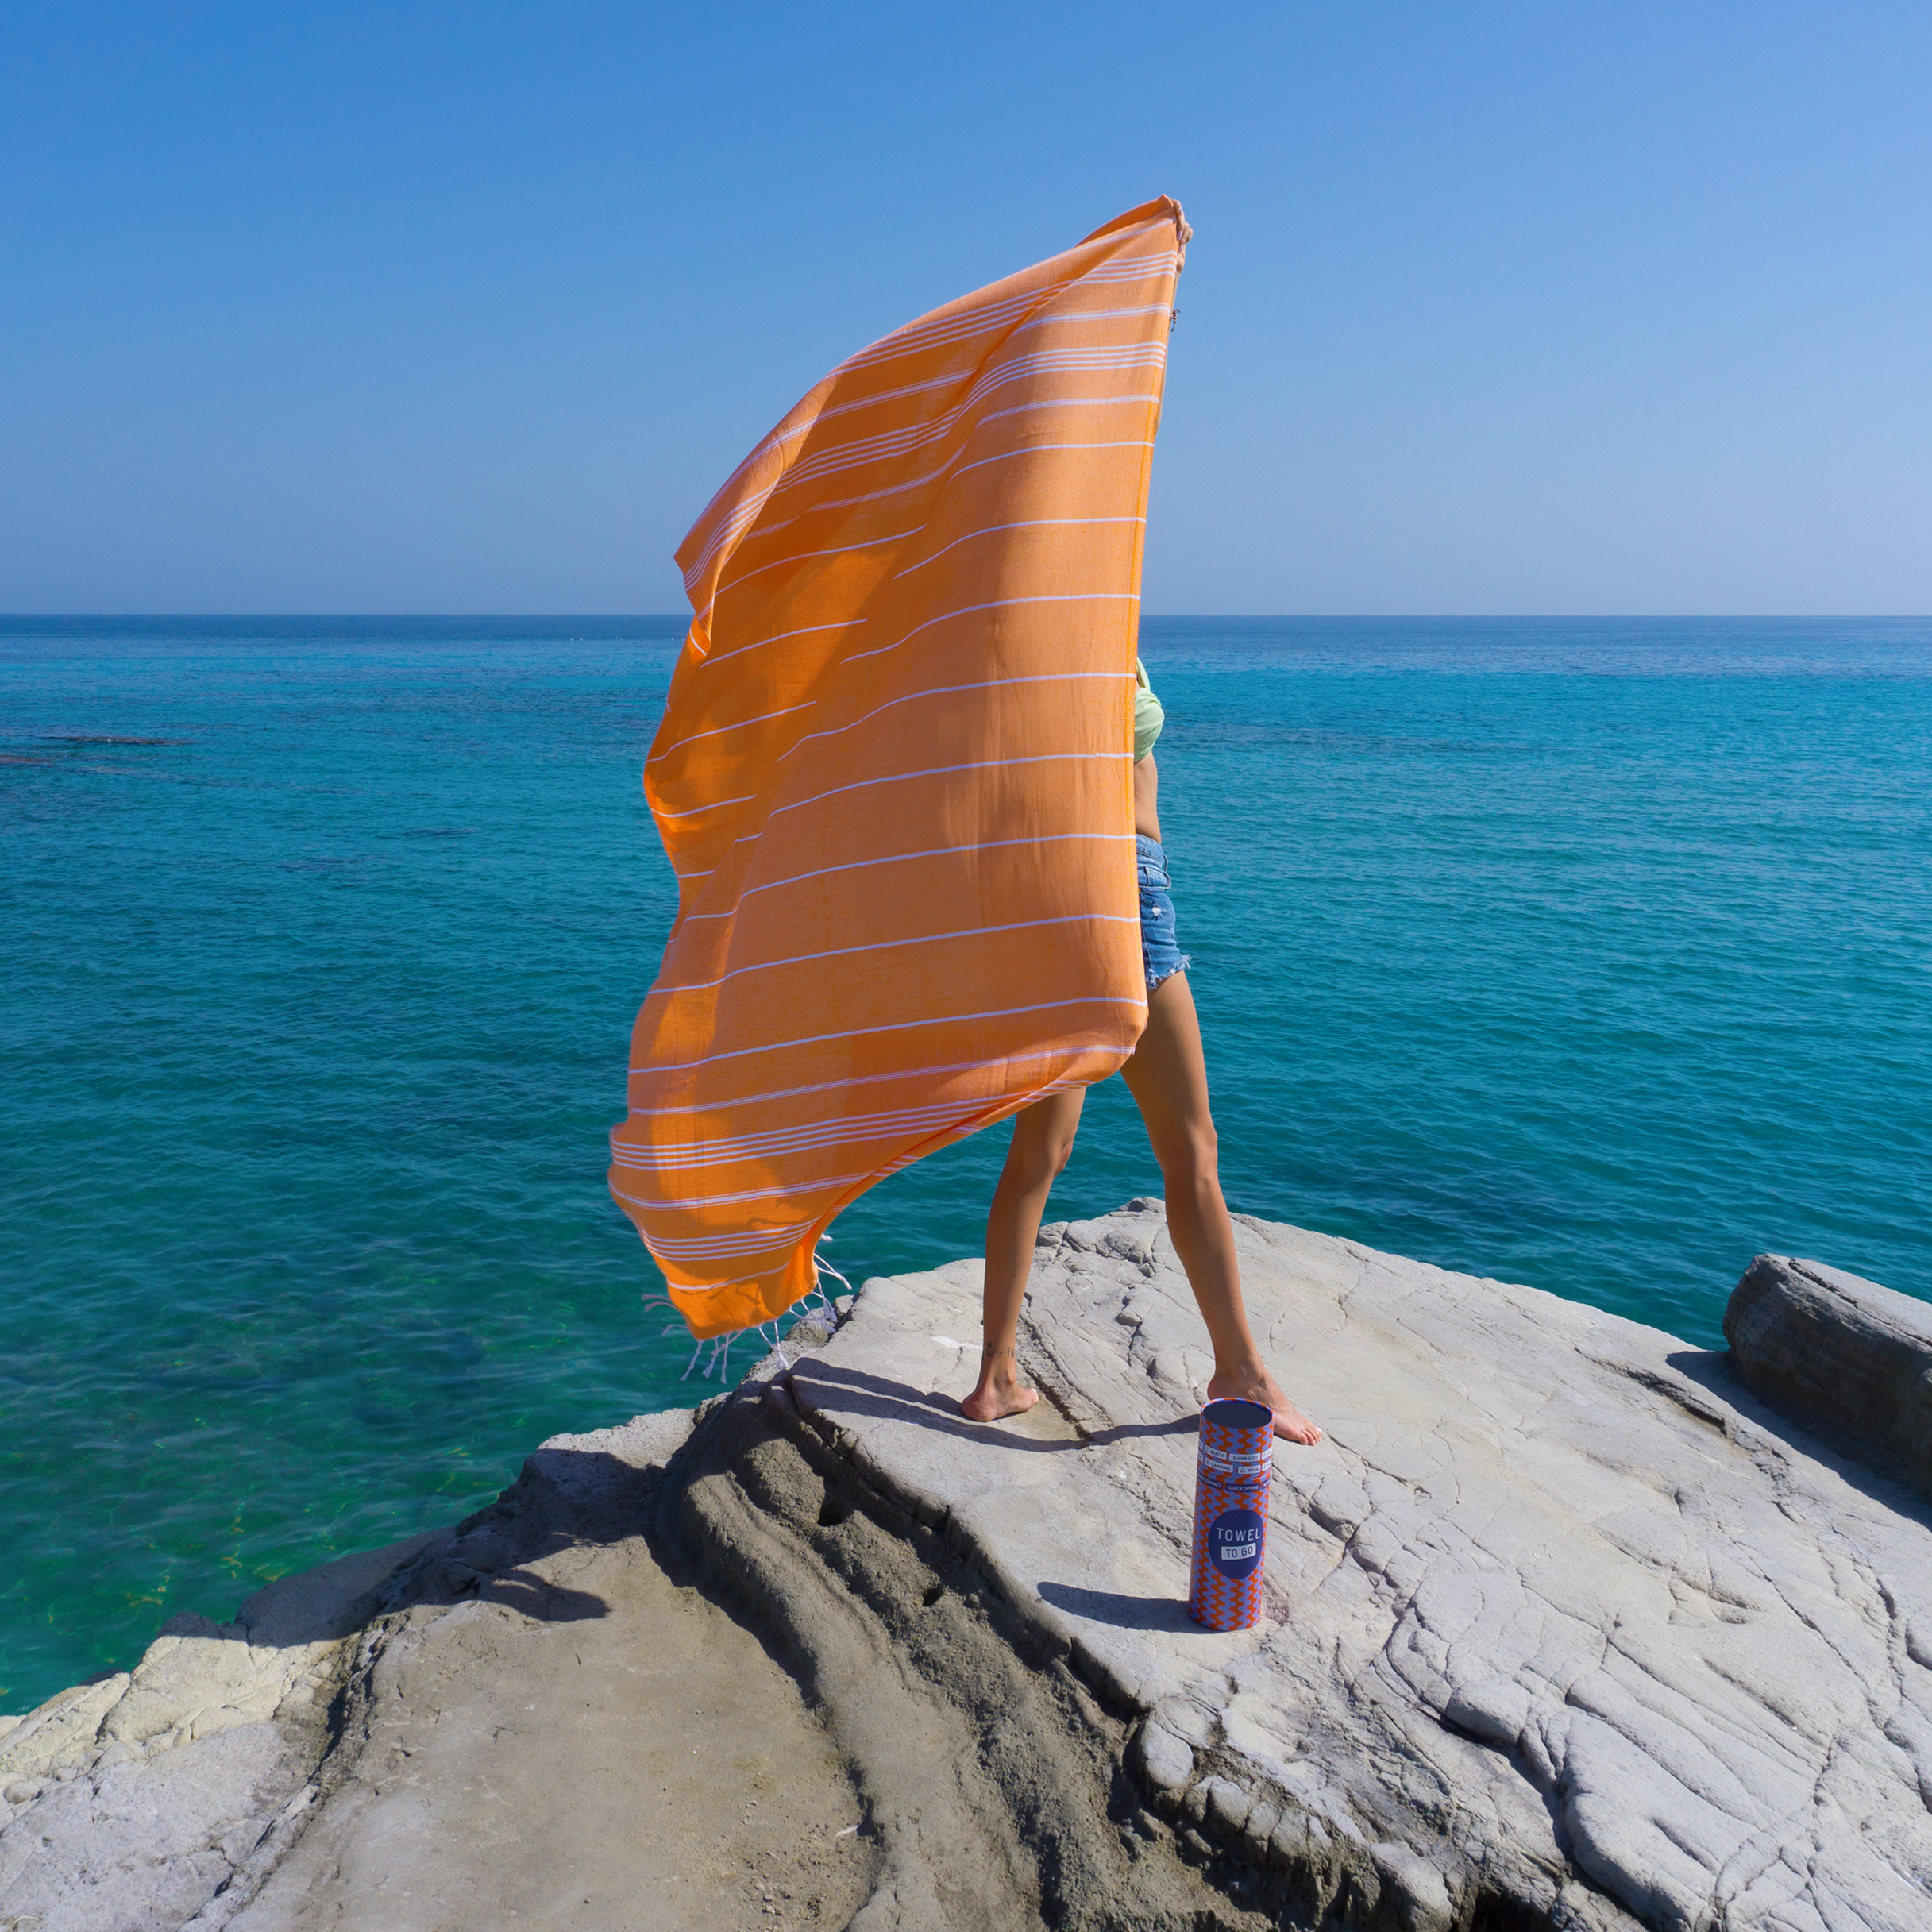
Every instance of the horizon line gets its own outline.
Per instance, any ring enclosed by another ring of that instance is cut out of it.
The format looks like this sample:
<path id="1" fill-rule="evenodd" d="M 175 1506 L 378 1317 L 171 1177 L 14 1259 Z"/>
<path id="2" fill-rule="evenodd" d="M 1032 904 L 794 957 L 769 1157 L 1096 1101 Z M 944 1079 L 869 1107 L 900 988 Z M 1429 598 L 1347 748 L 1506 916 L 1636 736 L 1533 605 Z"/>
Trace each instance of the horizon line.
<path id="1" fill-rule="evenodd" d="M 1932 611 L 1636 611 L 1602 610 L 1512 611 L 1464 610 L 1421 611 L 1326 611 L 1206 612 L 1187 611 L 1143 611 L 1143 620 L 1211 622 L 1487 622 L 1678 621 L 1763 622 L 1932 622 Z M 0 611 L 0 625 L 18 623 L 255 621 L 295 622 L 584 622 L 666 624 L 688 627 L 690 613 L 616 611 L 268 610 Z"/>

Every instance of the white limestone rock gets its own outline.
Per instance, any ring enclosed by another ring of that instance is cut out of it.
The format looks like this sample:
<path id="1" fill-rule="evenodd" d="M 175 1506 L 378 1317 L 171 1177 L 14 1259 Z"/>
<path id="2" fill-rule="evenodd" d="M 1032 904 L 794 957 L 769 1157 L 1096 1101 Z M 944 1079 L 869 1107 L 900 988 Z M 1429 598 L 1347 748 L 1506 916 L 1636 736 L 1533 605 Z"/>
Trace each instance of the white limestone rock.
<path id="1" fill-rule="evenodd" d="M 307 1780 L 325 1747 L 325 1706 L 341 1672 L 343 1640 L 364 1620 L 380 1585 L 440 1539 L 434 1532 L 283 1579 L 250 1596 L 230 1625 L 188 1614 L 170 1620 L 135 1668 L 65 1692 L 8 1726 L 0 1741 L 0 1923 L 41 1932 L 177 1932 L 251 1866 L 265 1868 L 297 1828 L 313 1792 Z"/>
<path id="2" fill-rule="evenodd" d="M 1089 1679 L 1145 1720 L 1129 1761 L 1160 1808 L 1283 1874 L 1311 1918 L 1344 1908 L 1363 1922 L 1448 1928 L 1483 1911 L 1561 1927 L 1764 1928 L 1765 1932 L 1922 1932 L 1932 1903 L 1932 1532 L 1909 1497 L 1831 1458 L 1759 1409 L 1723 1363 L 1659 1332 L 1530 1289 L 1452 1274 L 1332 1238 L 1241 1217 L 1237 1232 L 1250 1310 L 1272 1363 L 1328 1439 L 1314 1450 L 1278 1444 L 1268 1543 L 1268 1618 L 1255 1632 L 1212 1636 L 1185 1618 L 1196 1403 L 1212 1369 L 1204 1334 L 1155 1203 L 1043 1235 L 1021 1350 L 1046 1398 L 1027 1416 L 978 1429 L 955 1409 L 973 1377 L 980 1263 L 867 1283 L 849 1323 L 792 1379 L 800 1412 L 866 1475 L 959 1544 L 1066 1647 Z"/>
<path id="3" fill-rule="evenodd" d="M 627 1929 L 641 1897 L 668 1928 L 765 1923 L 773 1879 L 867 1926 L 1348 1926 L 1378 1932 L 1548 1927 L 1564 1932 L 1916 1932 L 1932 1922 L 1932 1521 L 1915 1497 L 1780 1420 L 1714 1355 L 1581 1305 L 1243 1217 L 1236 1232 L 1253 1320 L 1284 1382 L 1328 1433 L 1317 1449 L 1277 1447 L 1263 1627 L 1213 1636 L 1185 1617 L 1196 1421 L 1212 1362 L 1157 1202 L 1043 1234 L 1021 1352 L 1045 1398 L 1026 1415 L 981 1429 L 958 1413 L 976 1368 L 980 1263 L 868 1282 L 831 1331 L 794 1332 L 730 1401 L 544 1444 L 499 1501 L 451 1532 L 291 1577 L 249 1599 L 233 1625 L 175 1619 L 138 1665 L 0 1725 L 0 1926 L 38 1932 L 273 1932 L 319 1924 L 400 1932 L 499 1919 Z M 790 1864 L 769 1862 L 779 1798 L 756 1811 L 711 1775 L 717 1735 L 786 1776 Z M 692 1580 L 701 1571 L 796 1664 L 796 1681 Z M 1800 1281 L 1805 1321 L 1845 1294 Z M 638 1808 L 636 1780 L 677 1806 Z"/>

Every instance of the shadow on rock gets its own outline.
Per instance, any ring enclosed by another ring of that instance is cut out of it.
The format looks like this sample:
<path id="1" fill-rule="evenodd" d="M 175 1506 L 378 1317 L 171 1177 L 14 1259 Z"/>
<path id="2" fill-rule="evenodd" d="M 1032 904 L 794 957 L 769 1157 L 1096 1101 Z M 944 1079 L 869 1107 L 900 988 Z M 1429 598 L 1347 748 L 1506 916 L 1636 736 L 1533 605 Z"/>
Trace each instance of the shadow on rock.
<path id="1" fill-rule="evenodd" d="M 218 1625 L 199 1617 L 175 1619 L 164 1629 L 253 1646 L 290 1647 L 349 1638 L 380 1617 L 418 1606 L 446 1608 L 470 1600 L 498 1604 L 538 1622 L 565 1623 L 602 1618 L 610 1610 L 604 1597 L 565 1581 L 546 1560 L 617 1544 L 645 1531 L 664 1474 L 661 1467 L 642 1466 L 606 1449 L 546 1447 L 528 1456 L 517 1480 L 494 1502 L 455 1525 L 285 1578 L 257 1591 L 243 1604 L 233 1623 Z"/>
<path id="2" fill-rule="evenodd" d="M 1206 1634 L 1204 1627 L 1189 1617 L 1185 1600 L 1176 1597 L 1134 1595 L 1044 1580 L 1039 1586 L 1039 1594 L 1043 1601 L 1065 1612 L 1099 1623 L 1124 1629 L 1199 1636 Z"/>
<path id="3" fill-rule="evenodd" d="M 573 1551 L 594 1552 L 646 1533 L 665 1472 L 660 1466 L 640 1466 L 606 1450 L 547 1447 L 529 1456 L 516 1482 L 492 1503 L 467 1518 L 391 1581 L 377 1606 L 384 1614 L 418 1605 L 446 1606 L 471 1600 L 501 1605 L 535 1621 L 559 1624 L 600 1618 L 609 1614 L 610 1605 L 596 1592 L 570 1586 L 550 1560 Z"/>
<path id="4" fill-rule="evenodd" d="M 993 1444 L 1027 1454 L 1064 1453 L 1140 1438 L 1197 1434 L 1197 1417 L 1185 1414 L 1156 1422 L 1124 1424 L 1093 1431 L 1079 1430 L 1073 1436 L 1055 1439 L 1029 1436 L 997 1423 L 975 1423 L 962 1417 L 955 1398 L 840 1364 L 812 1358 L 800 1363 L 792 1379 L 793 1392 L 805 1406 L 812 1407 L 814 1387 L 839 1392 L 835 1406 L 839 1417 L 912 1422 L 936 1433 L 981 1444 Z"/>
<path id="5" fill-rule="evenodd" d="M 1919 1494 L 1911 1469 L 1881 1445 L 1861 1437 L 1849 1427 L 1841 1429 L 1791 1415 L 1751 1390 L 1738 1376 L 1730 1351 L 1685 1348 L 1669 1353 L 1664 1359 L 1683 1379 L 1701 1387 L 1770 1436 L 1788 1443 L 1834 1472 L 1853 1489 L 1899 1516 L 1932 1529 L 1932 1507 Z M 1721 1419 L 1691 1408 L 1703 1419 L 1721 1427 Z M 1690 1407 L 1675 1390 L 1662 1390 L 1683 1406 Z"/>

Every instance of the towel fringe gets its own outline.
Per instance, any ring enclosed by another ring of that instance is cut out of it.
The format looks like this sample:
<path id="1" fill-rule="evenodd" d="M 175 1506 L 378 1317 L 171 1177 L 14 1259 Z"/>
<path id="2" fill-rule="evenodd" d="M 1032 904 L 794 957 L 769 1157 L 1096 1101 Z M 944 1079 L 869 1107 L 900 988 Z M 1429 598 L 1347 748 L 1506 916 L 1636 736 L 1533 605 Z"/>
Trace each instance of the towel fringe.
<path id="1" fill-rule="evenodd" d="M 835 1324 L 837 1311 L 824 1286 L 823 1277 L 828 1275 L 843 1284 L 847 1293 L 857 1293 L 849 1278 L 814 1250 L 814 1278 L 812 1287 L 790 1307 L 768 1320 L 697 1343 L 679 1380 L 688 1380 L 695 1372 L 700 1382 L 716 1378 L 723 1386 L 727 1383 L 729 1357 L 732 1344 L 747 1335 L 757 1335 L 777 1355 L 783 1369 L 790 1370 L 794 1359 L 787 1356 L 783 1348 L 784 1332 L 779 1325 L 788 1317 L 796 1317 L 815 1300 Z M 661 1302 L 675 1307 L 666 1291 L 647 1291 L 642 1298 L 647 1306 Z M 665 1325 L 665 1336 L 676 1332 L 682 1321 Z M 820 1244 L 830 1240 L 829 1236 L 820 1236 Z"/>

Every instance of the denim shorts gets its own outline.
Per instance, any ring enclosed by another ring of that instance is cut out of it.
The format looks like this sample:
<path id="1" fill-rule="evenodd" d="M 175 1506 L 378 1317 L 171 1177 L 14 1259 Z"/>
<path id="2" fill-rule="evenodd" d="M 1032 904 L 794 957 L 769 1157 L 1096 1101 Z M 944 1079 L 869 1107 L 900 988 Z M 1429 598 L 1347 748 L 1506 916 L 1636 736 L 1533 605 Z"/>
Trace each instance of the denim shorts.
<path id="1" fill-rule="evenodd" d="M 1140 926 L 1146 981 L 1150 992 L 1172 974 L 1186 970 L 1191 962 L 1178 948 L 1176 918 L 1165 853 L 1160 843 L 1143 834 L 1136 836 Z"/>

